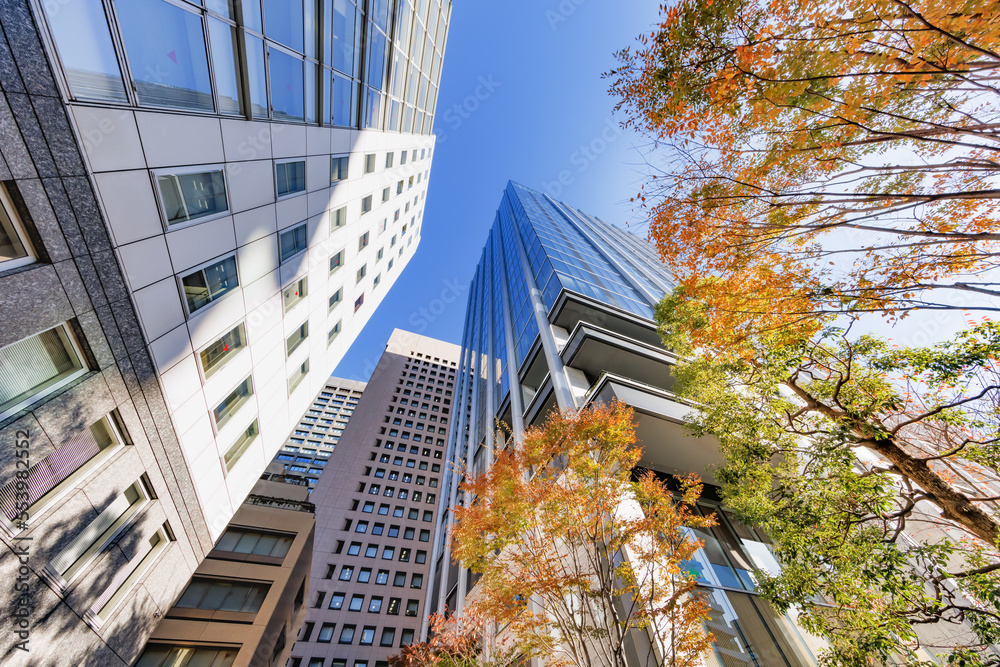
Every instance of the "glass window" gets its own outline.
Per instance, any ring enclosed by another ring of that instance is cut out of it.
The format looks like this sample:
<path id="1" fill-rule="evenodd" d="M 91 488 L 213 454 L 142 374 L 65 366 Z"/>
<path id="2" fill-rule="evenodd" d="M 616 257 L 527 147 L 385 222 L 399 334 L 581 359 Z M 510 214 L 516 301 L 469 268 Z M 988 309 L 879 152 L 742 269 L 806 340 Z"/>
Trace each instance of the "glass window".
<path id="1" fill-rule="evenodd" d="M 372 572 L 371 568 L 362 568 L 360 569 L 357 581 L 360 583 L 369 583 L 371 578 L 371 574 Z"/>
<path id="2" fill-rule="evenodd" d="M 331 157 L 331 183 L 335 183 L 339 181 L 345 180 L 349 177 L 348 172 L 349 157 L 346 156 Z"/>
<path id="3" fill-rule="evenodd" d="M 362 294 L 355 300 L 354 307 L 354 311 L 356 312 L 360 309 L 364 302 L 364 294 Z"/>
<path id="4" fill-rule="evenodd" d="M 319 643 L 327 643 L 331 642 L 333 634 L 335 628 L 335 624 L 329 623 L 323 623 L 316 640 Z"/>
<path id="5" fill-rule="evenodd" d="M 394 547 L 383 547 L 382 558 L 384 560 L 390 560 L 394 559 L 395 551 Z"/>
<path id="6" fill-rule="evenodd" d="M 422 588 L 423 578 L 423 574 L 413 574 L 411 580 L 411 588 L 418 589 Z"/>
<path id="7" fill-rule="evenodd" d="M 329 605 L 329 609 L 342 609 L 344 602 L 345 598 L 345 594 L 341 593 L 333 593 Z M 344 581 L 343 571 L 340 579 Z M 349 580 L 350 576 L 349 574 L 347 580 Z"/>
<path id="8" fill-rule="evenodd" d="M 394 152 L 390 151 L 391 152 L 387 152 L 385 165 L 386 169 L 393 167 L 394 156 Z"/>
<path id="9" fill-rule="evenodd" d="M 380 640 L 380 646 L 393 646 L 395 634 L 395 628 L 387 627 L 383 628 Z"/>
<path id="10" fill-rule="evenodd" d="M 330 345 L 337 337 L 341 331 L 342 327 L 342 320 L 340 320 L 329 330 L 328 335 L 328 345 Z"/>
<path id="11" fill-rule="evenodd" d="M 339 305 L 342 301 L 342 288 L 338 288 L 329 298 L 329 311 L 332 311 L 335 306 Z"/>
<path id="12" fill-rule="evenodd" d="M 400 647 L 408 646 L 413 643 L 415 633 L 413 629 L 403 629 L 401 632 Z"/>
<path id="13" fill-rule="evenodd" d="M 117 13 L 139 103 L 143 105 L 214 111 L 202 18 L 199 14 L 161 0 L 129 0 L 116 3 Z"/>
<path id="14" fill-rule="evenodd" d="M 231 357 L 246 346 L 246 341 L 244 325 L 242 323 L 224 335 L 207 348 L 199 353 L 203 372 L 207 379 L 219 368 Z"/>
<path id="15" fill-rule="evenodd" d="M 299 303 L 305 299 L 308 293 L 308 289 L 307 278 L 303 277 L 288 287 L 283 290 L 283 308 L 286 313 Z"/>
<path id="16" fill-rule="evenodd" d="M 65 324 L 12 344 L 0 350 L 0 418 L 5 418 L 56 390 L 74 378 L 86 372 L 85 364 L 73 341 L 71 333 Z"/>
<path id="17" fill-rule="evenodd" d="M 340 574 L 338 578 L 342 581 L 349 581 L 353 578 L 354 566 L 344 566 L 341 570 Z"/>
<path id="18" fill-rule="evenodd" d="M 373 195 L 367 195 L 362 199 L 361 208 L 361 213 L 364 214 L 372 210 L 373 200 Z"/>
<path id="19" fill-rule="evenodd" d="M 308 321 L 306 321 L 295 330 L 286 340 L 286 349 L 289 356 L 305 341 L 309 334 Z"/>
<path id="20" fill-rule="evenodd" d="M 224 426 L 231 418 L 247 401 L 253 394 L 253 385 L 252 378 L 248 376 L 214 409 L 213 414 L 217 429 L 221 430 Z"/>
<path id="21" fill-rule="evenodd" d="M 391 598 L 387 606 L 387 615 L 398 615 L 400 607 L 401 602 L 401 598 Z"/>
<path id="22" fill-rule="evenodd" d="M 406 572 L 396 572 L 394 577 L 393 586 L 396 587 L 401 587 L 405 586 L 406 578 Z"/>
<path id="23" fill-rule="evenodd" d="M 293 373 L 288 381 L 289 385 L 289 394 L 291 394 L 307 375 L 309 371 L 309 361 L 307 358 Z"/>
<path id="24" fill-rule="evenodd" d="M 255 419 L 239 437 L 225 454 L 224 458 L 227 470 L 231 470 L 259 433 L 257 420 Z"/>
<path id="25" fill-rule="evenodd" d="M 419 605 L 419 600 L 408 600 L 407 602 L 405 615 L 413 617 L 417 616 Z"/>
<path id="26" fill-rule="evenodd" d="M 302 60 L 268 44 L 268 54 L 270 81 L 271 103 L 274 118 L 278 120 L 291 120 L 300 121 L 304 120 L 304 93 L 303 64 Z"/>
<path id="27" fill-rule="evenodd" d="M 217 551 L 283 558 L 287 553 L 295 536 L 273 533 L 269 533 L 247 528 L 233 527 L 227 529 L 214 548 Z"/>
<path id="28" fill-rule="evenodd" d="M 49 24 L 64 66 L 64 72 L 73 97 L 79 99 L 93 99 L 124 103 L 127 99 L 107 20 L 101 0 L 78 0 L 73 2 L 41 4 L 46 11 Z"/>
<path id="29" fill-rule="evenodd" d="M 348 555 L 360 555 L 361 543 L 357 542 L 352 542 L 349 546 L 348 551 Z"/>
<path id="30" fill-rule="evenodd" d="M 346 206 L 337 209 L 331 213 L 331 232 L 346 225 Z"/>
<path id="31" fill-rule="evenodd" d="M 367 247 L 369 243 L 370 232 L 365 232 L 359 239 L 359 251 Z"/>
<path id="32" fill-rule="evenodd" d="M 359 642 L 362 645 L 371 645 L 373 644 L 376 628 L 371 626 L 365 626 L 362 631 L 361 636 Z M 365 667 L 368 663 L 364 663 Z M 357 663 L 354 664 L 358 667 Z"/>
<path id="33" fill-rule="evenodd" d="M 355 74 L 354 60 L 355 56 L 355 32 L 356 10 L 349 0 L 334 0 L 333 7 L 333 55 L 332 64 L 335 69 L 350 76 Z"/>
<path id="34" fill-rule="evenodd" d="M 365 154 L 365 164 L 364 173 L 366 174 L 373 173 L 376 168 L 376 154 Z"/>
<path id="35" fill-rule="evenodd" d="M 347 644 L 352 643 L 356 627 L 355 625 L 345 625 L 342 629 L 340 638 L 338 643 Z"/>
<path id="36" fill-rule="evenodd" d="M 247 62 L 252 114 L 253 118 L 268 118 L 268 111 L 264 44 L 263 40 L 248 33 L 244 33 L 245 37 L 247 54 Z M 251 4 L 244 0 L 244 20 L 249 16 L 246 12 L 246 5 Z M 259 21 L 260 17 L 259 6 L 255 17 Z M 248 21 L 247 25 L 251 25 Z"/>
<path id="37" fill-rule="evenodd" d="M 256 613 L 260 608 L 271 586 L 263 582 L 254 582 L 232 581 L 194 578 L 180 598 L 175 606 L 183 608 Z"/>
<path id="38" fill-rule="evenodd" d="M 349 611 L 361 611 L 363 607 L 364 595 L 353 595 L 349 604 Z"/>
<path id="39" fill-rule="evenodd" d="M 219 168 L 205 171 L 197 171 L 185 173 L 164 173 L 160 171 L 155 172 L 162 210 L 168 227 L 200 218 L 217 215 L 228 210 L 225 181 L 223 174 L 223 169 Z"/>
<path id="40" fill-rule="evenodd" d="M 376 584 L 381 585 L 386 585 L 388 582 L 389 570 L 378 570 L 376 577 Z"/>
<path id="41" fill-rule="evenodd" d="M 235 256 L 230 256 L 203 267 L 187 275 L 182 278 L 183 288 L 189 313 L 193 313 L 214 301 L 222 297 L 239 286 Z"/>
<path id="42" fill-rule="evenodd" d="M 268 38 L 279 42 L 303 54 L 303 33 L 304 19 L 302 2 L 289 2 L 285 0 L 263 0 L 265 34 Z"/>
<path id="43" fill-rule="evenodd" d="M 330 260 L 330 272 L 331 274 L 338 270 L 343 265 L 345 258 L 345 251 L 341 250 L 333 255 Z"/>
<path id="44" fill-rule="evenodd" d="M 149 643 L 136 663 L 134 667 L 161 667 L 167 665 L 211 665 L 211 667 L 231 667 L 234 663 L 240 648 L 218 648 L 201 646 L 195 647 L 190 646 L 176 647 L 159 644 Z M 69 7 L 74 3 L 68 3 Z"/>
<path id="45" fill-rule="evenodd" d="M 383 601 L 383 598 L 380 596 L 373 596 L 370 601 L 368 609 L 369 613 L 380 613 Z"/>
<path id="46" fill-rule="evenodd" d="M 298 160 L 296 161 L 283 162 L 275 164 L 275 171 L 276 189 L 277 197 L 279 197 L 306 191 L 305 172 L 305 160 Z"/>
<path id="47" fill-rule="evenodd" d="M 355 85 L 351 80 L 336 73 L 332 73 L 332 79 L 331 94 L 332 98 L 331 107 L 332 111 L 331 124 L 335 126 L 351 127 L 354 123 L 353 96 Z"/>
<path id="48" fill-rule="evenodd" d="M 30 263 L 35 260 L 26 236 L 20 223 L 16 212 L 4 188 L 0 187 L 0 270 L 5 270 Z"/>
<path id="49" fill-rule="evenodd" d="M 237 50 L 236 27 L 209 16 L 208 21 L 214 74 L 219 103 L 219 109 L 220 113 L 231 115 L 242 115 L 243 111 L 242 102 L 242 83 L 238 75 L 237 64 L 240 60 Z"/>

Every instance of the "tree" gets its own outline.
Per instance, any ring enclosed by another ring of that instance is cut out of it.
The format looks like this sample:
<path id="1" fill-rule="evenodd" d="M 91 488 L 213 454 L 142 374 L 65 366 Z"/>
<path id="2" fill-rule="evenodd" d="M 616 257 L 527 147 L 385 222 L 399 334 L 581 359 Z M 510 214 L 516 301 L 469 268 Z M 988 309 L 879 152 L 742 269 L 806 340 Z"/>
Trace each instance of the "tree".
<path id="1" fill-rule="evenodd" d="M 487 620 L 471 610 L 460 617 L 446 617 L 438 614 L 432 615 L 429 620 L 430 639 L 403 647 L 399 654 L 389 658 L 389 667 L 484 667 L 508 664 L 502 653 L 487 645 L 483 638 L 489 631 Z"/>
<path id="2" fill-rule="evenodd" d="M 796 604 L 805 628 L 830 640 L 825 665 L 877 665 L 893 656 L 904 656 L 906 664 L 922 664 L 917 649 L 948 656 L 948 665 L 998 665 L 1000 658 L 989 649 L 1000 641 L 1000 519 L 996 505 L 1000 491 L 1000 325 L 986 323 L 934 348 L 894 348 L 869 336 L 850 336 L 848 331 L 831 328 L 793 342 L 784 337 L 757 338 L 751 359 L 695 356 L 675 369 L 682 392 L 702 406 L 692 417 L 695 434 L 715 434 L 726 460 L 719 472 L 725 502 L 743 522 L 760 527 L 771 537 L 781 573 L 756 572 L 761 591 L 781 612 Z M 923 642 L 914 629 L 935 625 L 937 640 Z M 677 316 L 664 303 L 659 316 L 668 322 Z M 667 339 L 678 347 L 676 334 Z"/>
<path id="3" fill-rule="evenodd" d="M 504 627 L 521 655 L 541 658 L 546 665 L 602 665 L 624 667 L 628 635 L 633 630 L 646 630 L 658 645 L 659 664 L 681 667 L 701 664 L 700 657 L 713 640 L 704 625 L 708 612 L 707 602 L 696 588 L 696 576 L 683 567 L 701 545 L 690 537 L 689 528 L 711 526 L 715 520 L 694 514 L 690 508 L 702 491 L 697 478 L 681 479 L 679 501 L 650 471 L 640 475 L 636 467 L 642 452 L 636 444 L 631 409 L 618 403 L 565 414 L 553 413 L 542 427 L 528 429 L 523 441 L 496 452 L 494 464 L 484 473 L 465 482 L 467 504 L 457 508 L 453 539 L 453 557 L 480 575 L 472 605 L 477 611 Z"/>
<path id="4" fill-rule="evenodd" d="M 650 134 L 663 158 L 638 198 L 650 215 L 650 236 L 678 282 L 677 302 L 706 304 L 713 314 L 693 336 L 730 350 L 752 333 L 786 329 L 817 332 L 826 314 L 872 312 L 896 318 L 918 309 L 954 309 L 960 297 L 987 299 L 1000 296 L 999 284 L 987 272 L 998 267 L 1000 176 L 1000 86 L 1000 6 L 993 0 L 771 0 L 681 0 L 661 9 L 661 23 L 634 48 L 619 52 L 620 67 L 607 74 L 626 125 Z"/>

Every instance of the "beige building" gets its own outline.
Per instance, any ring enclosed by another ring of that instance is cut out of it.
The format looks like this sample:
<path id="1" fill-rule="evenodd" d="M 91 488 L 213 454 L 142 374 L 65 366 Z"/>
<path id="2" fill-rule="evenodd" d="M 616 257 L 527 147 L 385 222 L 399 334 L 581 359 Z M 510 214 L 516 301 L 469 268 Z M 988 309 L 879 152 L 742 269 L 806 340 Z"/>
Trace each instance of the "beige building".
<path id="1" fill-rule="evenodd" d="M 334 471 L 321 476 L 311 497 L 317 508 L 316 537 L 306 619 L 292 651 L 291 667 L 382 667 L 400 647 L 419 638 L 429 580 L 430 554 L 444 468 L 445 443 L 452 417 L 459 346 L 395 329 L 327 466 Z"/>

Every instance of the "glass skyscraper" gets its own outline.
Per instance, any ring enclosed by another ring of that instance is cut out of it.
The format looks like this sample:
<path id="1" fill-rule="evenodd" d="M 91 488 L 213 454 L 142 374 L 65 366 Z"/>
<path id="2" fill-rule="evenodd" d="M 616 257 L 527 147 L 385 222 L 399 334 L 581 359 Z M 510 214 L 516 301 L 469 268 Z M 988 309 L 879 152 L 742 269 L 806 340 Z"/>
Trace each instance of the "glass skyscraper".
<path id="1" fill-rule="evenodd" d="M 551 410 L 576 409 L 617 399 L 635 407 L 638 440 L 644 449 L 641 465 L 662 475 L 698 473 L 706 483 L 699 511 L 716 514 L 718 526 L 695 535 L 705 543 L 694 564 L 714 611 L 709 625 L 716 638 L 714 653 L 707 658 L 707 665 L 814 665 L 822 642 L 799 629 L 791 616 L 780 616 L 756 594 L 750 573 L 754 567 L 773 569 L 776 565 L 764 538 L 720 507 L 713 465 L 722 462 L 714 442 L 693 439 L 683 432 L 684 415 L 691 409 L 672 393 L 671 367 L 676 358 L 661 345 L 652 316 L 655 305 L 671 287 L 671 280 L 651 246 L 637 236 L 512 181 L 506 188 L 473 281 L 468 304 L 458 378 L 456 410 L 447 450 L 453 473 L 444 479 L 432 562 L 434 583 L 428 594 L 428 610 L 460 612 L 476 581 L 474 574 L 452 562 L 449 524 L 454 506 L 463 503 L 461 470 L 483 471 L 492 464 L 492 446 L 511 437 L 518 441 L 527 427 L 541 424 Z M 633 654 L 644 665 L 653 650 L 650 637 L 639 629 L 631 634 Z"/>

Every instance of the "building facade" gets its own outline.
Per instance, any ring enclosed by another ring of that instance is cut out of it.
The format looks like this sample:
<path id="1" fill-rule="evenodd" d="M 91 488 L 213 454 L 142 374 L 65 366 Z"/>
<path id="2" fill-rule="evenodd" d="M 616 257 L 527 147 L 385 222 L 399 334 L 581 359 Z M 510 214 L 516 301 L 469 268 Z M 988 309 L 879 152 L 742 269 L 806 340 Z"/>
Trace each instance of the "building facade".
<path id="1" fill-rule="evenodd" d="M 424 600 L 429 584 L 429 561 L 444 465 L 446 436 L 451 419 L 459 346 L 395 329 L 327 466 L 337 472 L 321 476 L 311 497 L 317 508 L 316 538 L 306 620 L 292 651 L 291 667 L 385 667 L 388 658 L 419 636 L 422 620 L 426 614 Z"/>
<path id="2" fill-rule="evenodd" d="M 308 487 L 310 495 L 320 476 L 327 467 L 334 450 L 362 396 L 367 383 L 338 378 L 329 378 L 295 428 L 282 448 L 265 470 L 262 479 Z"/>
<path id="3" fill-rule="evenodd" d="M 318 0 L 227 3 L 178 0 L 14 0 L 0 4 L 0 451 L 1 574 L 25 586 L 3 592 L 0 606 L 20 610 L 0 627 L 29 636 L 28 652 L 13 645 L 0 650 L 5 665 L 131 665 L 160 615 L 170 609 L 193 571 L 212 549 L 243 501 L 418 246 L 434 141 L 431 131 L 450 8 L 449 0 Z"/>
<path id="4" fill-rule="evenodd" d="M 527 427 L 541 424 L 550 411 L 580 408 L 617 399 L 635 408 L 637 436 L 644 450 L 640 465 L 664 475 L 698 473 L 706 484 L 699 511 L 718 514 L 718 527 L 696 531 L 705 544 L 694 564 L 714 612 L 710 626 L 717 639 L 706 666 L 779 665 L 794 667 L 814 665 L 821 642 L 798 628 L 791 617 L 779 615 L 755 593 L 750 572 L 754 566 L 770 569 L 774 564 L 764 539 L 720 507 L 712 466 L 722 462 L 716 446 L 708 440 L 694 440 L 683 432 L 683 417 L 690 410 L 672 394 L 670 369 L 676 358 L 660 345 L 652 308 L 672 286 L 651 246 L 634 235 L 521 185 L 509 182 L 479 263 L 469 298 L 458 379 L 456 413 L 448 444 L 449 473 L 444 480 L 432 559 L 432 584 L 426 593 L 429 612 L 460 612 L 475 583 L 474 574 L 452 562 L 450 539 L 451 508 L 463 503 L 462 470 L 481 472 L 492 464 L 492 446 L 510 437 L 519 440 Z M 642 630 L 631 631 L 629 652 L 636 665 L 656 664 L 654 641 Z M 498 419 L 505 427 L 498 433 L 495 427 Z"/>
<path id="5" fill-rule="evenodd" d="M 308 590 L 315 524 L 315 507 L 308 499 L 309 493 L 305 487 L 261 479 L 255 486 L 213 549 L 198 567 L 181 594 L 154 630 L 135 667 L 162 667 L 178 665 L 210 665 L 214 667 L 284 667 L 288 660 L 293 639 L 305 616 L 305 598 Z"/>

